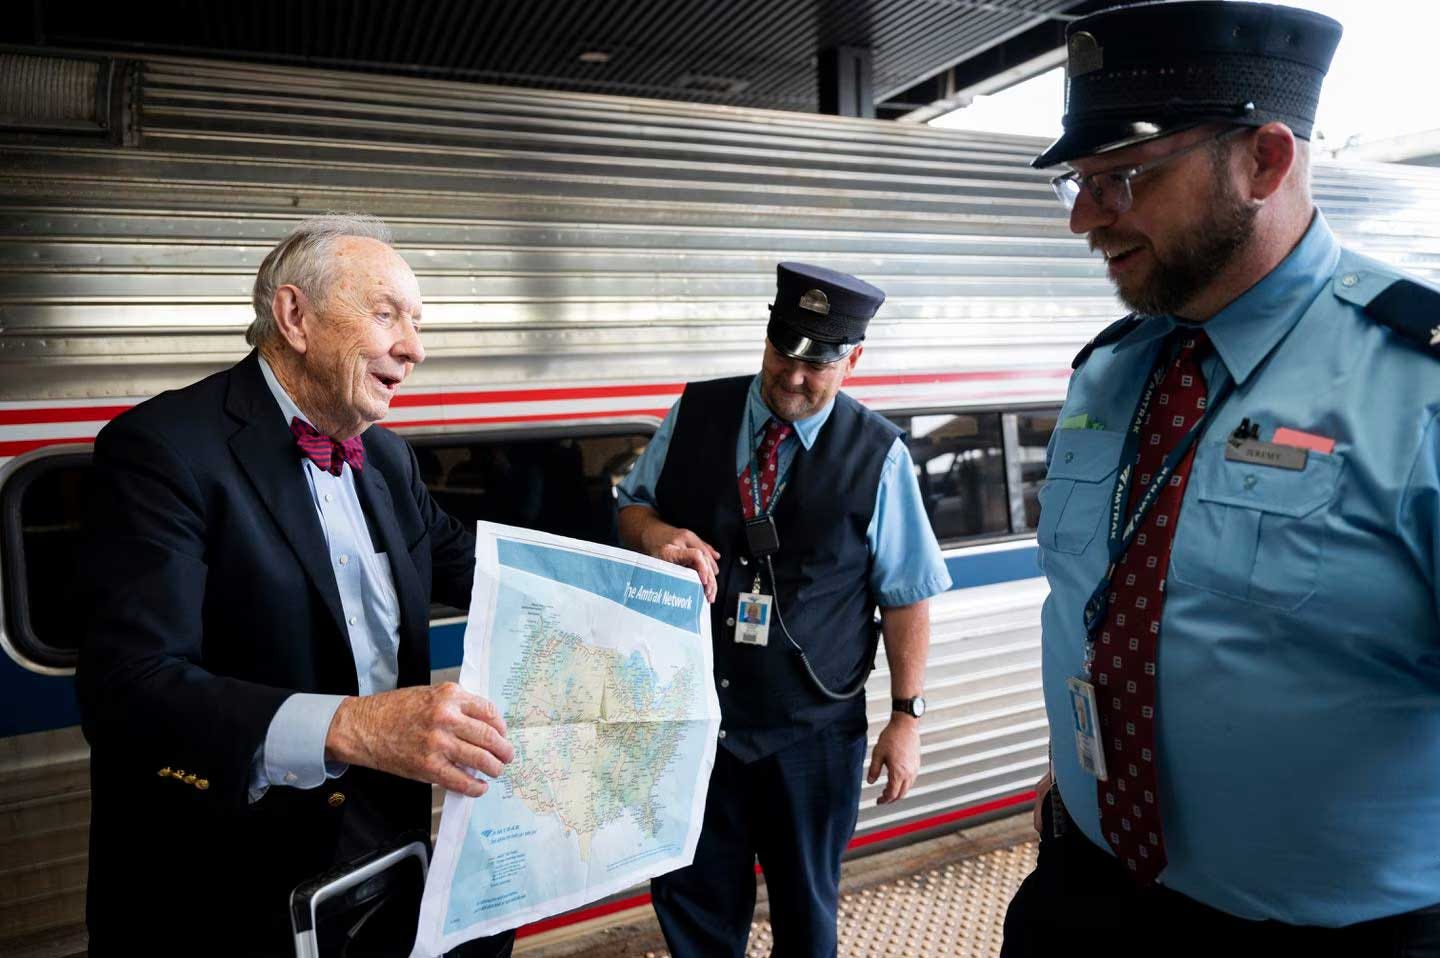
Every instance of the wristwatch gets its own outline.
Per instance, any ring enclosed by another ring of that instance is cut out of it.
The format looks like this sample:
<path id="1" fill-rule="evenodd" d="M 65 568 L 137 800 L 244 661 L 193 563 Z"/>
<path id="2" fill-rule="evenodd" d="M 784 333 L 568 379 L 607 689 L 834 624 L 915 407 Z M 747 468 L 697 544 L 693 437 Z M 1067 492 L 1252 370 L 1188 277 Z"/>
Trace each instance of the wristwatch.
<path id="1" fill-rule="evenodd" d="M 892 709 L 918 718 L 924 714 L 926 706 L 925 699 L 921 696 L 916 696 L 911 698 L 897 699 L 892 700 Z"/>

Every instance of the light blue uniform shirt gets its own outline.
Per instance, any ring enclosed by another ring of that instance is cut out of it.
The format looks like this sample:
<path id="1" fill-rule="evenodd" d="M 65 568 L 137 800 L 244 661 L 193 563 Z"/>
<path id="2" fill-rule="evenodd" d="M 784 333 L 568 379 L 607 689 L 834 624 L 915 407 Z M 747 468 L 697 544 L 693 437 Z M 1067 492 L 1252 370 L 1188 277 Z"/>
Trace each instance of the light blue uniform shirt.
<path id="1" fill-rule="evenodd" d="M 350 466 L 344 465 L 338 478 L 319 468 L 302 456 L 297 465 L 304 475 L 326 539 L 355 662 L 359 695 L 393 690 L 397 684 L 399 607 L 387 555 L 375 552 Z M 331 721 L 344 696 L 312 693 L 293 693 L 276 711 L 252 770 L 250 801 L 257 801 L 271 784 L 311 789 L 344 772 L 347 766 L 324 761 L 324 743 Z M 309 422 L 281 386 L 263 356 L 258 360 L 266 383 L 277 402 L 287 427 L 295 416 Z"/>
<path id="2" fill-rule="evenodd" d="M 1440 614 L 1436 589 L 1440 543 L 1440 363 L 1362 312 L 1400 273 L 1339 247 L 1318 213 L 1305 237 L 1278 268 L 1203 325 L 1218 353 L 1205 371 L 1212 399 L 1224 376 L 1237 384 L 1199 440 L 1174 539 L 1159 640 L 1155 762 L 1168 863 L 1160 883 L 1208 905 L 1248 918 L 1333 927 L 1440 904 Z M 1152 316 L 1116 344 L 1098 349 L 1073 377 L 1061 419 L 1086 413 L 1105 429 L 1059 429 L 1052 438 L 1038 534 L 1043 569 L 1052 590 L 1043 611 L 1043 674 L 1056 780 L 1073 819 L 1093 844 L 1109 850 L 1099 828 L 1096 781 L 1079 769 L 1065 680 L 1080 673 L 1085 642 L 1082 608 L 1106 570 L 1108 511 L 1123 440 L 1145 380 L 1174 321 Z M 1244 416 L 1259 424 L 1262 441 L 1284 426 L 1336 440 L 1331 454 L 1312 453 L 1299 471 L 1225 460 L 1224 443 Z"/>
<path id="3" fill-rule="evenodd" d="M 925 512 L 911 457 L 902 438 L 897 438 L 887 454 L 877 492 L 876 505 L 867 530 L 867 541 L 873 560 L 869 585 L 878 605 L 887 609 L 908 605 L 948 590 L 952 582 Z M 641 505 L 657 508 L 655 490 L 661 475 L 680 405 L 676 401 L 635 466 L 618 488 L 620 506 Z M 736 438 L 736 477 L 746 471 L 763 435 L 764 425 L 773 416 L 760 396 L 760 376 L 752 379 L 743 420 L 752 427 L 749 436 L 743 427 Z M 793 423 L 794 431 L 780 443 L 776 481 L 783 482 L 799 448 L 811 448 L 833 410 L 833 401 L 811 417 Z"/>

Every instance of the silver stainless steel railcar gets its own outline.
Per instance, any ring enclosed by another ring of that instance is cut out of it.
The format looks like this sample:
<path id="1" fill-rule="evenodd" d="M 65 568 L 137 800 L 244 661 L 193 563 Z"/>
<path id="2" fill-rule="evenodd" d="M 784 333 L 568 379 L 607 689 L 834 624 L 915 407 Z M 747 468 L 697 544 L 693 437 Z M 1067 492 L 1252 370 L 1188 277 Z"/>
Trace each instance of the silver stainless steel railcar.
<path id="1" fill-rule="evenodd" d="M 869 849 L 1023 806 L 1044 765 L 1046 741 L 1038 671 L 1040 581 L 1033 542 L 1045 446 L 1076 350 L 1118 311 L 1098 263 L 1070 233 L 1043 174 L 1027 168 L 1041 141 L 851 119 L 159 57 L 141 61 L 0 51 L 0 79 L 30 76 L 38 108 L 76 107 L 71 130 L 44 134 L 0 128 L 0 603 L 0 944 L 82 920 L 88 811 L 86 755 L 69 677 L 78 635 L 69 598 L 91 440 L 108 419 L 145 396 L 190 382 L 243 356 L 251 280 L 265 250 L 303 215 L 352 208 L 385 216 L 426 295 L 427 359 L 385 423 L 415 442 L 435 493 L 453 512 L 603 539 L 613 536 L 614 486 L 687 380 L 757 369 L 775 262 L 793 257 L 863 275 L 889 292 L 850 392 L 908 428 L 926 502 L 957 587 L 934 602 L 921 779 L 905 801 L 879 809 L 867 787 L 854 849 Z M 1440 276 L 1440 174 L 1396 167 L 1320 165 L 1316 175 L 1318 201 L 1345 241 L 1424 275 Z M 455 610 L 435 609 L 431 640 L 437 676 L 458 665 L 461 626 Z M 890 710 L 883 658 L 869 688 L 875 732 Z"/>

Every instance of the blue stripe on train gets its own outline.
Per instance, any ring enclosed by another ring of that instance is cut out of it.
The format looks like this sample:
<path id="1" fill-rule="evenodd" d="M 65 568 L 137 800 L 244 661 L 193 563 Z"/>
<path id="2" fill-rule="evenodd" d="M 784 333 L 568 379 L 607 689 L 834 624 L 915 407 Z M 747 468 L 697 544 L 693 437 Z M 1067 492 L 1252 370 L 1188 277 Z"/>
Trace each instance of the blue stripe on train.
<path id="1" fill-rule="evenodd" d="M 1038 546 L 1030 545 L 1007 550 L 954 556 L 945 561 L 953 582 L 951 590 L 975 587 L 1036 577 L 1042 574 L 1038 564 Z"/>
<path id="2" fill-rule="evenodd" d="M 80 723 L 71 677 L 39 675 L 22 668 L 7 656 L 0 653 L 0 700 L 6 704 L 0 718 L 0 737 L 71 726 Z M 955 556 L 945 560 L 953 581 L 953 590 L 1031 578 L 1039 575 L 1036 547 L 1029 546 L 1010 550 Z M 431 627 L 431 649 L 432 669 L 457 667 L 462 659 L 464 622 L 457 622 Z"/>

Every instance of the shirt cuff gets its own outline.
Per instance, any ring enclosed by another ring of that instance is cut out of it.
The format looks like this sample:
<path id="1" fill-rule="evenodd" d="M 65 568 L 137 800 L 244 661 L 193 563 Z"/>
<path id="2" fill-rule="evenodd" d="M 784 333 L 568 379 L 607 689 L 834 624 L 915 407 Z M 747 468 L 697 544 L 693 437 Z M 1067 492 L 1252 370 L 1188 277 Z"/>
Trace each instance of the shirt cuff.
<path id="1" fill-rule="evenodd" d="M 626 491 L 623 487 L 617 486 L 616 491 L 618 503 L 617 508 L 622 509 L 632 505 L 644 506 L 654 509 L 658 509 L 657 505 L 652 496 L 648 495 L 646 490 L 636 490 L 635 494 Z"/>
<path id="2" fill-rule="evenodd" d="M 256 757 L 249 796 L 252 803 L 258 800 L 270 786 L 286 786 L 298 788 L 314 788 L 343 773 L 349 765 L 324 761 L 325 741 L 332 720 L 345 696 L 296 692 L 284 701 L 272 719 L 263 744 Z"/>
<path id="3" fill-rule="evenodd" d="M 906 606 L 942 594 L 951 588 L 953 581 L 947 570 L 943 570 L 919 584 L 909 588 L 881 593 L 876 596 L 877 605 L 882 608 L 894 608 Z"/>

